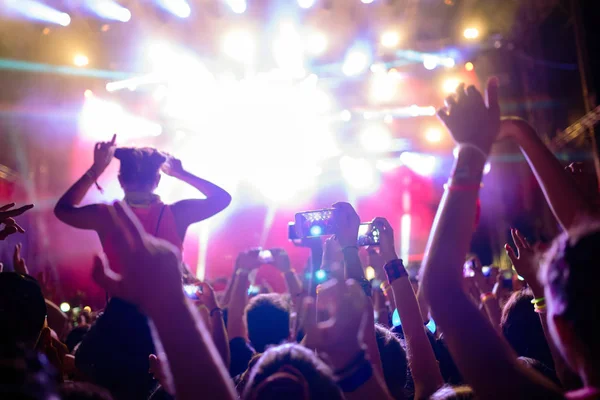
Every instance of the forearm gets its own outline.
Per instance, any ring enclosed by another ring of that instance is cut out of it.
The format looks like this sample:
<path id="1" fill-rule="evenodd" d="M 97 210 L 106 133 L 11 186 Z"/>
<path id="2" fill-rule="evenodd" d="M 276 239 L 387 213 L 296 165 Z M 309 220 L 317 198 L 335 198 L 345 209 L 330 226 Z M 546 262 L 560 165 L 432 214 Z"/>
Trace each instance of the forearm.
<path id="1" fill-rule="evenodd" d="M 482 156 L 470 148 L 460 149 L 458 158 L 455 162 L 453 177 L 450 185 L 463 186 L 468 189 L 446 190 L 443 196 L 435 218 L 422 266 L 422 289 L 434 315 L 434 309 L 443 309 L 448 306 L 447 289 L 462 288 L 462 266 L 469 247 L 474 226 L 476 210 L 476 202 L 485 160 Z M 438 323 L 437 316 L 432 315 L 434 319 Z"/>
<path id="2" fill-rule="evenodd" d="M 358 247 L 347 247 L 343 249 L 344 262 L 345 266 L 345 279 L 352 279 L 360 283 L 367 296 L 371 296 L 370 285 L 368 288 L 362 285 L 365 283 L 368 283 L 365 278 L 361 260 L 358 254 Z"/>
<path id="3" fill-rule="evenodd" d="M 578 189 L 575 182 L 564 169 L 560 162 L 542 141 L 532 127 L 524 121 L 515 122 L 519 128 L 513 137 L 520 147 L 538 182 L 553 213 L 566 231 L 578 222 L 580 216 L 590 215 L 592 211 L 588 203 Z"/>
<path id="4" fill-rule="evenodd" d="M 184 171 L 177 175 L 176 178 L 192 186 L 202 193 L 202 194 L 208 198 L 221 198 L 231 200 L 229 193 L 220 187 L 208 181 L 198 177 L 186 171 Z"/>
<path id="5" fill-rule="evenodd" d="M 211 321 L 212 331 L 212 337 L 215 345 L 227 369 L 229 369 L 230 365 L 230 353 L 229 342 L 222 314 L 220 311 L 212 311 Z"/>
<path id="6" fill-rule="evenodd" d="M 494 296 L 488 298 L 483 301 L 483 305 L 485 309 L 488 318 L 495 329 L 500 330 L 501 313 L 502 313 L 499 303 L 498 299 Z"/>
<path id="7" fill-rule="evenodd" d="M 423 399 L 428 398 L 438 389 L 444 384 L 443 378 L 439 369 L 436 358 L 428 338 L 426 334 L 420 309 L 411 284 L 408 277 L 402 277 L 392 281 L 392 286 L 394 297 L 398 305 L 398 311 L 406 341 L 407 353 L 408 360 L 415 387 L 415 398 Z"/>
<path id="8" fill-rule="evenodd" d="M 231 300 L 228 309 L 228 319 L 227 328 L 228 336 L 231 340 L 236 337 L 240 337 L 248 340 L 247 327 L 243 320 L 247 297 L 247 293 L 249 282 L 247 273 L 244 271 L 237 275 L 233 288 Z"/>
<path id="9" fill-rule="evenodd" d="M 229 378 L 228 373 L 214 345 L 211 337 L 201 319 L 184 298 L 182 302 L 178 301 L 167 305 L 163 302 L 156 312 L 149 313 L 159 336 L 167 357 L 174 382 L 176 393 L 178 399 L 196 399 L 199 393 L 211 393 L 211 397 L 217 399 L 236 399 L 235 392 Z"/>
<path id="10" fill-rule="evenodd" d="M 98 175 L 91 167 L 87 172 L 72 185 L 63 195 L 59 200 L 54 211 L 58 211 L 62 208 L 71 208 L 76 206 L 81 203 L 86 194 L 94 183 L 95 179 Z"/>
<path id="11" fill-rule="evenodd" d="M 236 273 L 237 269 L 234 269 L 231 279 L 229 281 L 222 299 L 221 299 L 220 303 L 224 308 L 228 308 L 236 279 Z"/>
<path id="12" fill-rule="evenodd" d="M 418 292 L 417 293 L 417 299 L 423 322 L 426 323 L 430 322 L 429 321 L 429 305 L 423 291 L 419 288 Z"/>

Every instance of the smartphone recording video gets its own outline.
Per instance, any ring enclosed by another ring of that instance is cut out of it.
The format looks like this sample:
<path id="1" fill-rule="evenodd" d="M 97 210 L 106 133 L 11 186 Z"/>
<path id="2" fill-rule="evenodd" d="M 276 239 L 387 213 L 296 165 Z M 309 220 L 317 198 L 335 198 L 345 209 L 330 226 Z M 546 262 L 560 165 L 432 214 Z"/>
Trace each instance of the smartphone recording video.
<path id="1" fill-rule="evenodd" d="M 296 227 L 294 222 L 289 222 L 288 225 L 288 240 L 294 242 L 301 240 L 301 238 L 296 231 Z"/>
<path id="2" fill-rule="evenodd" d="M 475 276 L 475 263 L 474 259 L 473 259 L 466 261 L 463 267 L 463 276 L 466 278 L 470 278 Z"/>
<path id="3" fill-rule="evenodd" d="M 380 234 L 378 229 L 371 223 L 361 223 L 359 227 L 357 243 L 357 246 L 362 247 L 360 246 L 365 246 L 380 245 Z"/>
<path id="4" fill-rule="evenodd" d="M 184 287 L 184 291 L 187 297 L 192 300 L 199 300 L 202 293 L 202 287 L 198 285 L 194 284 L 187 284 L 182 287 Z"/>
<path id="5" fill-rule="evenodd" d="M 263 250 L 259 252 L 258 257 L 259 261 L 263 264 L 269 264 L 273 263 L 274 259 L 271 251 L 269 250 Z"/>
<path id="6" fill-rule="evenodd" d="M 334 209 L 324 209 L 312 211 L 303 212 L 295 214 L 295 228 L 298 238 L 318 237 L 332 235 L 335 233 L 334 213 Z"/>

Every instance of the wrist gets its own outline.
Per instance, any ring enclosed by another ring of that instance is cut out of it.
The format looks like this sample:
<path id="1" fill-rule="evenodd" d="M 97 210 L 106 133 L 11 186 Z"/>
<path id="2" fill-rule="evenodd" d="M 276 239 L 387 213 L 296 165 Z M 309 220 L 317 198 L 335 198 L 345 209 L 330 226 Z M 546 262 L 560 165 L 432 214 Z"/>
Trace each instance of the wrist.
<path id="1" fill-rule="evenodd" d="M 190 306 L 190 304 L 182 291 L 181 296 L 152 296 L 156 299 L 162 299 L 158 301 L 153 300 L 148 302 L 140 307 L 157 325 L 161 323 L 171 323 L 173 315 L 181 312 Z"/>
<path id="2" fill-rule="evenodd" d="M 93 178 L 96 179 L 101 176 L 101 174 L 105 171 L 106 167 L 104 167 L 93 164 L 87 171 L 94 175 Z"/>

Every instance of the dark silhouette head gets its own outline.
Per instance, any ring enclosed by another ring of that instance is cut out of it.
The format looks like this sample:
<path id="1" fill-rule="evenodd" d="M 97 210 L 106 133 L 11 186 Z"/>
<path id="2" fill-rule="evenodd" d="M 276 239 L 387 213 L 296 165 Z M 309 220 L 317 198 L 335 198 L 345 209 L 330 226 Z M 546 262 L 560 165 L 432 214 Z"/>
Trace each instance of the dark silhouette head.
<path id="1" fill-rule="evenodd" d="M 406 354 L 399 338 L 387 328 L 376 324 L 375 327 L 375 334 L 380 356 L 382 363 L 385 381 L 390 392 L 395 399 L 402 399 L 406 398 L 404 390 L 407 378 L 407 371 L 408 367 L 407 363 Z"/>
<path id="2" fill-rule="evenodd" d="M 115 158 L 120 159 L 119 181 L 125 192 L 135 192 L 152 193 L 156 188 L 160 180 L 160 170 L 163 164 L 166 162 L 167 158 L 164 154 L 153 148 L 145 147 L 143 148 L 118 148 L 115 152 Z"/>
<path id="3" fill-rule="evenodd" d="M 43 327 L 47 312 L 45 300 L 40 287 L 35 279 L 27 275 L 23 275 L 13 272 L 2 272 L 0 278 L 0 347 L 14 347 L 18 342 L 29 348 L 34 348 Z"/>
<path id="4" fill-rule="evenodd" d="M 503 309 L 500 325 L 504 336 L 516 352 L 518 356 L 530 358 L 541 361 L 544 365 L 553 366 L 553 361 L 540 320 L 531 303 L 534 297 L 530 289 L 525 289 L 512 293 Z"/>
<path id="5" fill-rule="evenodd" d="M 285 297 L 279 294 L 272 293 L 270 294 L 261 294 L 252 298 L 246 308 L 245 313 L 248 330 L 249 339 L 256 352 L 263 353 L 268 345 L 278 345 L 290 338 L 290 307 L 289 303 Z"/>
<path id="6" fill-rule="evenodd" d="M 571 369 L 581 375 L 600 369 L 600 343 L 598 339 L 597 322 L 600 318 L 600 296 L 598 296 L 598 283 L 600 279 L 600 225 L 595 224 L 581 227 L 565 233 L 555 240 L 554 244 L 547 253 L 543 263 L 540 278 L 545 288 L 545 296 L 548 309 L 546 317 L 552 338 Z"/>
<path id="7" fill-rule="evenodd" d="M 242 398 L 254 400 L 273 400 L 277 399 L 296 400 L 332 400 L 344 398 L 340 389 L 335 383 L 331 369 L 310 350 L 300 345 L 289 343 L 268 349 L 262 356 L 251 370 L 249 379 L 244 391 Z"/>

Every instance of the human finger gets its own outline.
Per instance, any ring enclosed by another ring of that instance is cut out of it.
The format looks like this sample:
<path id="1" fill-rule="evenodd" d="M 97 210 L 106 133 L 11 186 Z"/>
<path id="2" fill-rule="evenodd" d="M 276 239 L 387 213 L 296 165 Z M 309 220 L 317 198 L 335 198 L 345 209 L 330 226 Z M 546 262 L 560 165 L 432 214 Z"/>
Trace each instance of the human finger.
<path id="1" fill-rule="evenodd" d="M 111 139 L 110 145 L 113 146 L 116 144 L 116 136 L 117 138 L 116 132 L 114 135 L 113 133 L 112 141 Z"/>
<path id="2" fill-rule="evenodd" d="M 513 264 L 514 265 L 518 260 L 517 256 L 515 252 L 511 246 L 507 243 L 504 247 L 507 254 Z"/>
<path id="3" fill-rule="evenodd" d="M 481 102 L 479 103 L 485 104 L 483 97 L 480 91 L 473 85 L 469 85 L 466 90 L 468 97 L 472 99 L 473 100 L 477 100 L 477 102 Z"/>
<path id="4" fill-rule="evenodd" d="M 445 104 L 448 109 L 450 114 L 452 112 L 452 108 L 456 107 L 457 103 L 456 96 L 455 94 L 449 94 L 445 99 Z"/>
<path id="5" fill-rule="evenodd" d="M 488 79 L 486 89 L 486 104 L 489 110 L 495 112 L 499 114 L 500 110 L 498 97 L 498 93 L 499 81 L 497 77 L 493 77 Z"/>
<path id="6" fill-rule="evenodd" d="M 1 207 L 0 208 L 0 212 L 3 211 L 9 210 L 11 208 L 15 206 L 15 203 L 10 203 Z"/>
<path id="7" fill-rule="evenodd" d="M 17 232 L 17 228 L 16 227 L 11 225 L 12 226 L 7 226 L 1 231 L 0 232 L 0 240 L 4 240 L 5 239 L 9 236 Z"/>
<path id="8" fill-rule="evenodd" d="M 465 89 L 465 84 L 461 82 L 457 87 L 455 92 L 457 97 L 458 102 L 462 102 L 466 100 L 467 96 Z"/>
<path id="9" fill-rule="evenodd" d="M 33 208 L 34 206 L 33 204 L 29 204 L 13 210 L 2 211 L 2 213 L 0 216 L 1 219 L 3 219 L 11 217 L 15 217 L 21 215 L 27 211 Z"/>

